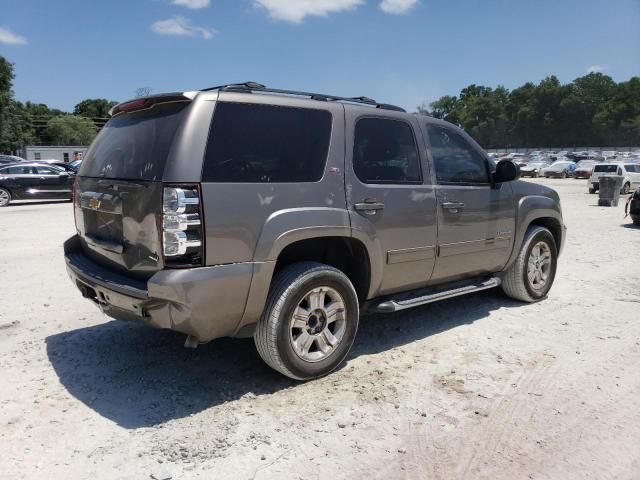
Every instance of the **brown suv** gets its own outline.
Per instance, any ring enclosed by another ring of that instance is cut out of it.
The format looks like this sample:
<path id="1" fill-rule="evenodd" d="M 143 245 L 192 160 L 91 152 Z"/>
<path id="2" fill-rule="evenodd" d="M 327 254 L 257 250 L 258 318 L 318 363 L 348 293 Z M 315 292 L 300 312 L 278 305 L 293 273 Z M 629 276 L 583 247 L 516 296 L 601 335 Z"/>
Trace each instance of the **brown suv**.
<path id="1" fill-rule="evenodd" d="M 188 346 L 223 336 L 254 337 L 259 354 L 271 367 L 295 379 L 310 379 L 330 372 L 345 358 L 354 340 L 361 310 L 389 313 L 447 298 L 499 286 L 511 297 L 530 302 L 544 298 L 552 285 L 565 233 L 558 196 L 552 189 L 519 181 L 518 167 L 509 160 L 495 164 L 468 135 L 454 125 L 362 97 L 354 98 L 270 89 L 252 82 L 198 91 L 152 96 L 119 104 L 87 153 L 75 182 L 74 205 L 77 233 L 64 244 L 68 273 L 81 292 L 112 318 L 138 321 L 186 333 Z"/>

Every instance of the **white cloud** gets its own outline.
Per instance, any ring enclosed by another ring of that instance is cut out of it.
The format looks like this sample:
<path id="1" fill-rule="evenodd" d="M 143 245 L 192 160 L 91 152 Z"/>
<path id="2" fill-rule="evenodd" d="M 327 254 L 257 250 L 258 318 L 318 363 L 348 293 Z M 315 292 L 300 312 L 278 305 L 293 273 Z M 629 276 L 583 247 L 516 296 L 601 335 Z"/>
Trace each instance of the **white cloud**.
<path id="1" fill-rule="evenodd" d="M 210 0 L 173 0 L 172 2 L 174 5 L 183 6 L 187 8 L 195 10 L 207 7 L 210 5 Z"/>
<path id="2" fill-rule="evenodd" d="M 607 66 L 605 65 L 592 65 L 587 69 L 587 73 L 600 73 L 606 70 Z"/>
<path id="3" fill-rule="evenodd" d="M 365 0 L 254 0 L 254 5 L 266 9 L 273 20 L 281 20 L 296 23 L 302 22 L 306 16 L 326 16 L 329 14 L 353 9 L 363 4 Z"/>
<path id="4" fill-rule="evenodd" d="M 211 39 L 217 32 L 214 30 L 202 27 L 192 25 L 190 21 L 184 17 L 180 16 L 175 16 L 175 17 L 155 22 L 151 26 L 151 30 L 156 33 L 164 35 L 169 35 L 195 37 L 200 37 L 204 39 Z"/>
<path id="5" fill-rule="evenodd" d="M 14 33 L 8 29 L 0 27 L 0 43 L 8 44 L 13 45 L 23 45 L 28 43 L 26 37 L 21 36 Z"/>
<path id="6" fill-rule="evenodd" d="M 408 13 L 418 2 L 418 0 L 383 0 L 378 7 L 384 12 L 390 14 L 400 15 Z"/>

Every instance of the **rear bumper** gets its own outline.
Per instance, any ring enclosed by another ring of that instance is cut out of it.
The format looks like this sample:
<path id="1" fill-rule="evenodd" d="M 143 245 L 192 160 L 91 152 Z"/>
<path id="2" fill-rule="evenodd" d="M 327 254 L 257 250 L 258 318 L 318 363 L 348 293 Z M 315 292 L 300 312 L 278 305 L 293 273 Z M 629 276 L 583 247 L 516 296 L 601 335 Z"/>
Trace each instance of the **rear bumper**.
<path id="1" fill-rule="evenodd" d="M 72 281 L 85 297 L 95 302 L 103 312 L 114 319 L 140 322 L 158 328 L 170 329 L 194 336 L 203 342 L 234 334 L 243 316 L 253 272 L 254 263 L 245 263 L 186 269 L 164 270 L 158 272 L 145 282 L 114 272 L 94 262 L 83 253 L 77 234 L 64 242 L 64 253 L 67 271 Z"/>

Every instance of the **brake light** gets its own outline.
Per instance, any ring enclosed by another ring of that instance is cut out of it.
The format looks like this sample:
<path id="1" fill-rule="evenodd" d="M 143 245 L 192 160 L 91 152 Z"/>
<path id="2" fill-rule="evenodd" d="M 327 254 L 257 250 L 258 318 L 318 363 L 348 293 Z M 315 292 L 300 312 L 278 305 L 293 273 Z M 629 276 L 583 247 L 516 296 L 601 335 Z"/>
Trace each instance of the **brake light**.
<path id="1" fill-rule="evenodd" d="M 163 192 L 162 233 L 163 252 L 167 266 L 196 265 L 203 263 L 203 238 L 202 217 L 199 186 L 192 185 L 190 186 L 165 186 Z"/>
<path id="2" fill-rule="evenodd" d="M 72 184 L 72 206 L 74 219 L 74 223 L 76 228 L 76 231 L 78 231 L 77 223 L 76 210 L 76 205 L 77 185 L 78 179 L 76 175 Z"/>
<path id="3" fill-rule="evenodd" d="M 145 106 L 146 102 L 146 99 L 137 99 L 139 100 L 135 100 L 120 104 L 117 107 L 120 112 L 125 111 L 123 112 L 139 109 Z"/>

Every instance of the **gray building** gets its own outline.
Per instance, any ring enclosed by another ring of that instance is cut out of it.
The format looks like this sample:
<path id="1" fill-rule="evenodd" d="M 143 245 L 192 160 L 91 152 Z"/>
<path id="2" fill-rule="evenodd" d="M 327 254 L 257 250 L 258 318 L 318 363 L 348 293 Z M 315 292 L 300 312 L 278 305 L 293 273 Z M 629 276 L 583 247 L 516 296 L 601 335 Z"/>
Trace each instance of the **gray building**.
<path id="1" fill-rule="evenodd" d="M 23 147 L 22 157 L 30 161 L 54 159 L 66 162 L 71 162 L 75 160 L 81 160 L 84 156 L 88 148 L 87 146 L 43 146 L 27 145 Z"/>

